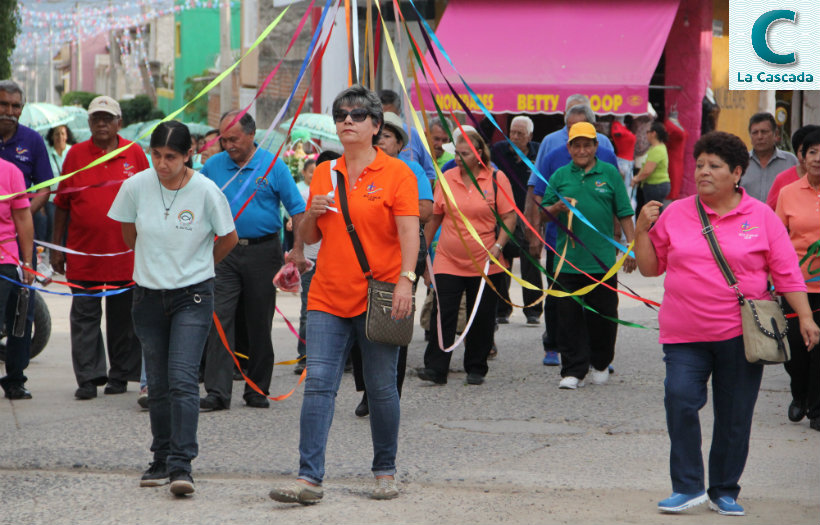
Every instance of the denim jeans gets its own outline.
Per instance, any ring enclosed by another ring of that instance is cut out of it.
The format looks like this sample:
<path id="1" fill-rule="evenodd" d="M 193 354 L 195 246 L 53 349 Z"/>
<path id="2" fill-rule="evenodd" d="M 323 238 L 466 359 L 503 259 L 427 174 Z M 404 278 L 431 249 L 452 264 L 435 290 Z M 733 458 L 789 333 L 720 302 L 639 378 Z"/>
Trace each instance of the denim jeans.
<path id="1" fill-rule="evenodd" d="M 166 461 L 170 472 L 191 472 L 190 463 L 198 454 L 197 431 L 199 408 L 198 371 L 202 353 L 211 326 L 213 310 L 213 278 L 188 287 L 169 290 L 154 290 L 135 286 L 132 312 L 135 331 L 141 343 L 145 360 L 149 397 L 149 412 L 153 441 L 151 447 L 155 461 Z"/>
<path id="2" fill-rule="evenodd" d="M 304 356 L 306 352 L 306 343 L 302 340 L 306 341 L 307 319 L 307 313 L 308 295 L 312 279 L 315 273 L 315 265 L 312 269 L 301 274 L 301 303 L 298 334 L 300 339 L 297 340 L 297 352 L 300 357 Z"/>
<path id="3" fill-rule="evenodd" d="M 763 365 L 750 363 L 746 360 L 742 336 L 723 341 L 663 345 L 666 366 L 665 403 L 668 431 L 671 443 L 670 468 L 673 491 L 686 494 L 698 493 L 704 490 L 704 470 L 701 449 L 701 429 L 698 412 L 707 402 L 707 384 L 711 375 L 713 398 L 714 422 L 709 460 L 709 496 L 712 500 L 726 495 L 736 499 L 740 491 L 738 483 L 747 459 L 753 413 L 763 373 Z"/>
<path id="4" fill-rule="evenodd" d="M 364 378 L 369 402 L 371 434 L 374 452 L 372 471 L 376 476 L 396 474 L 395 462 L 400 415 L 399 399 L 396 386 L 396 371 L 399 347 L 371 342 L 365 337 L 365 313 L 353 318 L 342 318 L 322 311 L 309 311 L 307 326 L 307 373 L 300 420 L 300 459 L 299 478 L 318 484 L 323 481 L 327 440 L 334 413 L 335 399 L 340 384 L 352 337 L 356 337 L 362 352 Z"/>

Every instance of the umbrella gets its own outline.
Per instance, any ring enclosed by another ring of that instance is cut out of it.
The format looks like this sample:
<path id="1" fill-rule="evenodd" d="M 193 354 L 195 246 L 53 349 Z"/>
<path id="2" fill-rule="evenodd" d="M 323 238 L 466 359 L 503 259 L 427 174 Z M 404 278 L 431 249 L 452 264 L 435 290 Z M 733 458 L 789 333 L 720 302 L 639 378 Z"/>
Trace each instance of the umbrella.
<path id="1" fill-rule="evenodd" d="M 336 133 L 336 127 L 332 117 L 325 114 L 307 113 L 303 113 L 296 118 L 296 122 L 293 126 L 292 133 L 303 132 L 308 132 L 313 139 L 319 139 L 340 144 L 339 138 Z M 281 130 L 286 132 L 292 121 L 290 118 L 279 126 Z"/>
<path id="2" fill-rule="evenodd" d="M 41 134 L 47 133 L 49 129 L 61 125 L 65 125 L 72 119 L 72 115 L 62 107 L 57 106 L 47 103 L 28 103 L 24 105 L 21 115 L 19 119 L 19 123 L 33 129 Z"/>
<path id="3" fill-rule="evenodd" d="M 120 136 L 128 140 L 134 141 L 143 148 L 148 148 L 150 144 L 150 130 L 160 122 L 160 119 L 155 119 L 144 122 L 137 122 L 123 128 L 119 132 Z M 139 138 L 142 134 L 148 132 L 144 137 Z"/>
<path id="4" fill-rule="evenodd" d="M 68 128 L 70 129 L 76 141 L 81 142 L 89 139 L 91 134 L 88 123 L 88 114 L 86 109 L 80 106 L 63 106 L 63 109 L 67 111 L 71 116 L 71 119 L 67 123 Z"/>

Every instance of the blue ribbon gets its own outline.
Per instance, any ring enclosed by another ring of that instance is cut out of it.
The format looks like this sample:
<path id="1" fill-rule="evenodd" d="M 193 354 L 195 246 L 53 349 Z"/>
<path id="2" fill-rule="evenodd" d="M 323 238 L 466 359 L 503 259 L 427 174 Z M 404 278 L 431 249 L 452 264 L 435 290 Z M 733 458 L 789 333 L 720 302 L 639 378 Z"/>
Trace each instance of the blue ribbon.
<path id="1" fill-rule="evenodd" d="M 323 27 L 325 16 L 331 5 L 332 0 L 327 0 L 316 29 L 311 40 L 308 51 L 304 59 L 292 90 L 285 103 L 285 107 L 289 107 L 294 97 L 303 77 L 314 51 Z M 252 180 L 256 179 L 251 175 L 243 184 L 230 203 L 232 207 L 244 192 Z M 260 165 L 257 165 L 252 174 L 254 174 Z"/>
<path id="2" fill-rule="evenodd" d="M 29 289 L 37 292 L 63 296 L 73 296 L 96 297 L 103 297 L 120 294 L 130 290 L 134 287 L 128 287 L 112 290 L 107 290 L 92 294 L 80 293 L 69 293 L 52 291 L 30 285 L 24 284 L 16 280 L 0 274 L 0 278 L 4 279 L 20 287 Z"/>

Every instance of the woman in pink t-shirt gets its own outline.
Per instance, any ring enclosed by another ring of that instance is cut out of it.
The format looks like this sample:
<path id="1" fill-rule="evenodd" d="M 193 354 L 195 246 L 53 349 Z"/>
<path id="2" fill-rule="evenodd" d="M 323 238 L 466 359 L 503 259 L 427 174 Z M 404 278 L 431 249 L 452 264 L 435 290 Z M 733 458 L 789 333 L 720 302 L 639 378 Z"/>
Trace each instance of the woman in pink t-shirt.
<path id="1" fill-rule="evenodd" d="M 446 384 L 451 354 L 442 350 L 454 344 L 461 296 L 466 295 L 467 313 L 471 312 L 477 300 L 478 306 L 475 317 L 466 335 L 465 342 L 464 364 L 468 384 L 481 385 L 488 370 L 487 359 L 493 344 L 497 298 L 496 293 L 488 287 L 477 297 L 482 278 L 481 272 L 487 257 L 485 249 L 503 263 L 502 249 L 508 238 L 506 230 L 496 227 L 496 213 L 501 217 L 509 231 L 514 231 L 516 220 L 510 182 L 504 174 L 490 169 L 490 152 L 484 140 L 474 131 L 468 130 L 455 141 L 457 167 L 447 171 L 443 175 L 458 207 L 474 227 L 481 239 L 481 245 L 469 234 L 459 214 L 443 192 L 442 183 L 436 185 L 432 218 L 425 226 L 425 239 L 432 240 L 441 225 L 441 233 L 438 241 L 433 269 L 437 297 L 431 315 L 430 337 L 424 356 L 425 368 L 419 369 L 418 378 L 438 384 Z M 491 263 L 488 272 L 490 280 L 496 289 L 502 288 L 504 275 L 498 266 Z M 442 341 L 437 337 L 439 317 L 441 324 Z M 475 155 L 473 148 L 481 157 Z"/>
<path id="2" fill-rule="evenodd" d="M 661 202 L 653 201 L 646 204 L 637 220 L 635 250 L 640 271 L 644 276 L 657 276 L 666 272 L 664 300 L 659 314 L 660 336 L 666 365 L 665 398 L 668 431 L 671 443 L 670 465 L 673 493 L 657 505 L 661 512 L 676 513 L 710 500 L 709 507 L 723 515 L 744 515 L 744 509 L 736 501 L 740 488 L 738 484 L 748 453 L 752 417 L 762 377 L 763 365 L 750 363 L 745 359 L 740 312 L 735 291 L 727 285 L 707 244 L 697 213 L 695 199 L 702 201 L 725 258 L 738 279 L 740 291 L 749 299 L 762 299 L 768 296 L 768 277 L 798 315 L 802 340 L 809 349 L 819 341 L 820 329 L 813 321 L 796 255 L 783 225 L 769 207 L 746 194 L 738 184 L 750 160 L 743 142 L 736 136 L 721 132 L 712 132 L 703 136 L 695 145 L 697 195 L 674 202 L 660 215 Z M 699 411 L 707 402 L 707 385 L 711 375 L 713 393 L 714 429 L 710 452 L 708 495 L 705 489 Z"/>

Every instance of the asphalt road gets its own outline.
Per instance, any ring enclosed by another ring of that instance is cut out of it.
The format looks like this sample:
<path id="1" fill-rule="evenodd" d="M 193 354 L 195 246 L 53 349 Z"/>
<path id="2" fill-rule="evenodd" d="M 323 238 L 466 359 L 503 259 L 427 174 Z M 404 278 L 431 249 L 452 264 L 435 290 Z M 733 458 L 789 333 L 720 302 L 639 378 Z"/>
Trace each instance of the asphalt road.
<path id="1" fill-rule="evenodd" d="M 528 327 L 520 310 L 497 332 L 498 358 L 492 361 L 485 385 L 465 386 L 461 349 L 456 349 L 447 386 L 430 386 L 408 371 L 403 398 L 398 462 L 401 497 L 387 502 L 369 501 L 371 448 L 368 418 L 359 419 L 352 413 L 359 400 L 350 373 L 344 376 L 328 447 L 325 499 L 313 508 L 280 504 L 266 497 L 271 486 L 294 477 L 298 467 L 297 443 L 301 391 L 268 409 L 245 408 L 237 382 L 232 410 L 200 415 L 200 456 L 194 461 L 195 496 L 183 499 L 172 498 L 166 488 L 138 488 L 139 477 L 151 459 L 148 415 L 136 406 L 138 385 L 131 383 L 126 394 L 79 402 L 72 396 L 76 387 L 70 360 L 68 321 L 69 298 L 48 295 L 53 324 L 50 344 L 27 370 L 33 400 L 0 402 L 0 524 L 286 523 L 715 523 L 727 520 L 701 506 L 681 516 L 658 515 L 655 503 L 669 494 L 668 449 L 663 402 L 664 369 L 656 330 L 620 327 L 613 374 L 608 384 L 571 391 L 558 390 L 559 369 L 542 365 L 541 328 Z M 816 523 L 820 520 L 820 434 L 803 423 L 788 423 L 788 377 L 780 365 L 766 368 L 753 426 L 751 448 L 739 501 L 747 507 L 744 523 Z M 295 339 L 277 314 L 273 335 L 278 360 L 296 357 Z M 633 300 L 621 298 L 620 317 L 656 328 L 656 313 Z M 661 299 L 661 280 L 621 274 L 622 280 L 643 296 Z M 297 378 L 286 365 L 274 369 L 273 394 L 282 394 L 295 386 Z M 410 348 L 408 369 L 422 366 L 423 332 L 418 329 Z M 298 320 L 299 298 L 291 294 L 279 294 L 278 305 L 291 320 Z M 711 435 L 711 405 L 701 411 L 705 455 Z M 514 286 L 513 299 L 520 300 L 520 291 Z"/>

